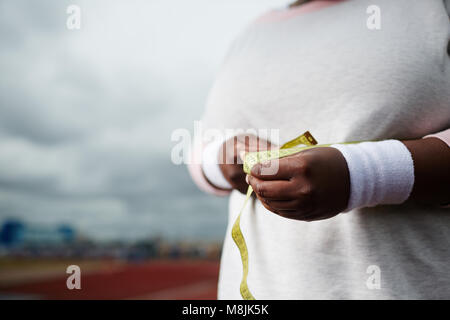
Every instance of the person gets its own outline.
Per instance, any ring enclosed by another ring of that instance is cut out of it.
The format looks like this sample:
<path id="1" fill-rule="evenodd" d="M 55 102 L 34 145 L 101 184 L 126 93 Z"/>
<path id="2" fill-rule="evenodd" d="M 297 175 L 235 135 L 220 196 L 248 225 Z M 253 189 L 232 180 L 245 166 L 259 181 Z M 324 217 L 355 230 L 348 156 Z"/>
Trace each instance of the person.
<path id="1" fill-rule="evenodd" d="M 249 259 L 248 287 L 256 299 L 450 299 L 450 210 L 444 207 L 450 203 L 450 46 L 450 0 L 357 0 L 323 1 L 297 1 L 287 8 L 273 10 L 254 21 L 233 42 L 210 93 L 202 122 L 205 127 L 223 132 L 228 128 L 250 130 L 278 128 L 279 142 L 259 135 L 241 134 L 212 141 L 192 151 L 191 175 L 202 190 L 218 195 L 229 195 L 229 221 L 222 252 L 218 291 L 218 299 L 242 299 L 239 288 L 242 275 L 242 264 L 239 252 L 231 237 L 231 229 L 244 201 L 248 182 L 252 186 L 257 198 L 242 211 L 241 228 L 247 244 Z M 238 156 L 243 152 L 277 147 L 306 130 L 310 131 L 319 143 L 333 145 L 306 150 L 279 160 L 277 173 L 264 174 L 264 168 L 272 166 L 271 162 L 257 164 L 247 177 Z M 370 28 L 366 22 L 371 16 L 370 5 L 379 9 L 379 28 Z M 351 141 L 368 141 L 355 144 L 343 144 Z"/>

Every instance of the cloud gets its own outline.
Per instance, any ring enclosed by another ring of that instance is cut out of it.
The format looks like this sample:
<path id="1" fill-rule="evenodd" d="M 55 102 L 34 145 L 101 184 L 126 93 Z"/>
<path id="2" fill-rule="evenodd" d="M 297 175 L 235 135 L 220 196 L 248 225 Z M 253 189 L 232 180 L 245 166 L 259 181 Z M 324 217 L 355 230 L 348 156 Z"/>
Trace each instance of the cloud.
<path id="1" fill-rule="evenodd" d="M 203 194 L 192 184 L 185 167 L 170 164 L 171 132 L 178 128 L 192 129 L 193 121 L 200 118 L 209 87 L 231 40 L 254 17 L 271 6 L 276 6 L 287 1 L 275 0 L 221 1 L 217 0 L 169 1 L 108 1 L 64 1 L 44 0 L 36 1 L 2 0 L 0 4 L 0 36 L 2 40 L 0 54 L 0 92 L 0 221 L 9 217 L 20 218 L 33 223 L 52 224 L 67 222 L 95 238 L 133 238 L 156 234 L 178 237 L 221 239 L 225 230 L 226 218 L 226 199 L 217 199 Z M 66 7 L 74 2 L 82 9 L 82 29 L 77 31 L 66 30 Z"/>

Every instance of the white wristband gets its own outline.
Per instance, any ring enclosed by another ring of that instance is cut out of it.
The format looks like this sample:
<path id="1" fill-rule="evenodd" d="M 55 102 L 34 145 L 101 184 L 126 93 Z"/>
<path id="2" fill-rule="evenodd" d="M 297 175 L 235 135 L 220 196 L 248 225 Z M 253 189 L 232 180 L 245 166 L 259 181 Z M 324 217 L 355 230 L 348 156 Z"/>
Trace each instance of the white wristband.
<path id="1" fill-rule="evenodd" d="M 232 187 L 228 181 L 225 178 L 220 168 L 218 159 L 220 150 L 225 140 L 223 139 L 219 139 L 210 143 L 203 149 L 202 158 L 202 169 L 205 176 L 208 180 L 211 183 L 215 186 L 222 189 L 232 189 Z"/>
<path id="2" fill-rule="evenodd" d="M 381 204 L 399 204 L 407 200 L 412 190 L 414 183 L 414 166 L 411 154 L 404 144 L 397 140 L 387 140 L 378 142 L 364 142 L 356 144 L 337 144 L 330 146 L 339 150 L 343 155 L 347 162 L 350 176 L 350 196 L 346 212 L 356 208 L 375 206 Z"/>

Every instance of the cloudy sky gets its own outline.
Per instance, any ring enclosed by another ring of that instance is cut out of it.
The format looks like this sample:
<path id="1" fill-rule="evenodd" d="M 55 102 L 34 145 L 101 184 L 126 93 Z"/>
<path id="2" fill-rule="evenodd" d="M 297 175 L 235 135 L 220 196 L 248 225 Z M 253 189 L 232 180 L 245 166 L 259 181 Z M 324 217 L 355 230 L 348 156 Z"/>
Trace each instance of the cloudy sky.
<path id="1" fill-rule="evenodd" d="M 208 91 L 231 40 L 250 20 L 267 10 L 285 5 L 289 1 L 277 0 L 88 0 L 84 1 L 42 0 L 0 0 L 0 222 L 8 218 L 15 218 L 41 225 L 71 224 L 84 233 L 99 239 L 133 239 L 157 234 L 172 238 L 203 239 L 222 239 L 226 224 L 226 200 L 203 195 L 191 182 L 185 167 L 172 165 L 170 159 L 172 131 L 178 128 L 193 129 L 193 121 L 200 118 Z M 66 26 L 66 9 L 71 3 L 81 7 L 81 30 L 68 30 Z"/>

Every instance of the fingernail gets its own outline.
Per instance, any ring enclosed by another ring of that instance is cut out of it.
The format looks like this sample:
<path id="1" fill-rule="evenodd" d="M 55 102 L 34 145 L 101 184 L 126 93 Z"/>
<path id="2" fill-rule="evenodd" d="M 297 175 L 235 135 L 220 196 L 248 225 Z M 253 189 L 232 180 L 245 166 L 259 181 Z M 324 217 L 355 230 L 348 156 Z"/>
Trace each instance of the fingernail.
<path id="1" fill-rule="evenodd" d="M 251 184 L 249 182 L 249 175 L 247 174 L 245 179 L 247 184 Z"/>
<path id="2" fill-rule="evenodd" d="M 259 163 L 255 164 L 251 169 L 251 173 L 254 175 L 259 175 L 260 167 Z"/>
<path id="3" fill-rule="evenodd" d="M 270 167 L 271 165 L 271 160 L 265 160 L 260 163 L 262 167 Z"/>

